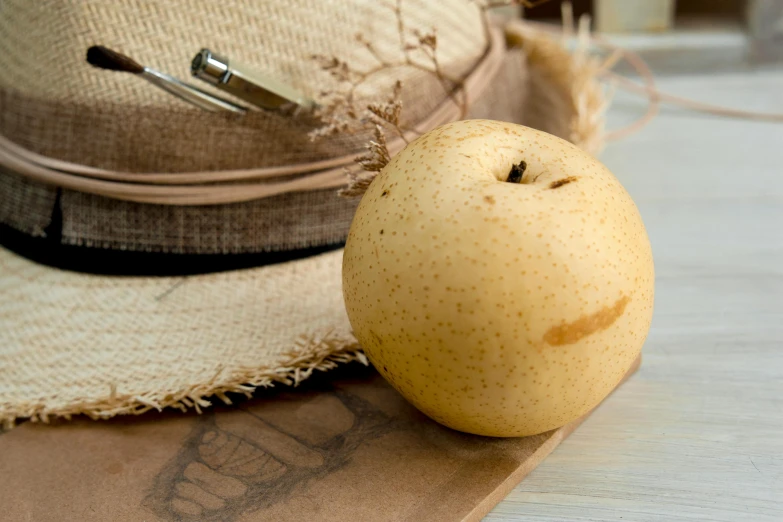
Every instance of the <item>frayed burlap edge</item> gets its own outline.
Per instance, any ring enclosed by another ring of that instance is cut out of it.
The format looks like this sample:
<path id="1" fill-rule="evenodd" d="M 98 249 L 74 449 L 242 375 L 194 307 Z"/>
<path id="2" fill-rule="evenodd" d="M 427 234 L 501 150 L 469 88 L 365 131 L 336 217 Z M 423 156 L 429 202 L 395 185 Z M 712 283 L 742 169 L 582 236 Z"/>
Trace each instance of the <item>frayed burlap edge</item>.
<path id="1" fill-rule="evenodd" d="M 300 338 L 289 352 L 283 354 L 274 366 L 235 369 L 224 375 L 224 368 L 217 368 L 214 377 L 208 381 L 173 391 L 153 391 L 142 395 L 122 394 L 112 385 L 104 399 L 72 403 L 66 407 L 53 408 L 40 401 L 18 404 L 11 408 L 0 411 L 0 425 L 2 430 L 12 429 L 19 418 L 47 424 L 53 417 L 68 420 L 77 415 L 85 415 L 95 420 L 106 419 L 119 415 L 140 415 L 152 410 L 161 411 L 166 408 L 178 409 L 184 412 L 191 408 L 202 414 L 202 409 L 212 406 L 214 401 L 207 400 L 214 396 L 226 404 L 232 404 L 232 399 L 226 394 L 237 393 L 250 398 L 256 389 L 272 387 L 277 383 L 294 386 L 309 378 L 315 371 L 326 371 L 336 368 L 338 364 L 353 362 L 370 365 L 355 339 L 342 337 L 329 333 L 320 337 Z"/>

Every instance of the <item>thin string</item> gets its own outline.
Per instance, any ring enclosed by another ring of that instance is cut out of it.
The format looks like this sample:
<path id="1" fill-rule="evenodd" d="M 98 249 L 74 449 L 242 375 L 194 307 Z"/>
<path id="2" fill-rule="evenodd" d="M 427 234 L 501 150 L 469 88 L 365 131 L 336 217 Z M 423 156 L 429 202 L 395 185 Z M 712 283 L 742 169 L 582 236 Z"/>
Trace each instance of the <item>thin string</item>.
<path id="1" fill-rule="evenodd" d="M 783 122 L 783 113 L 771 113 L 745 110 L 701 102 L 696 100 L 663 92 L 655 87 L 654 74 L 642 57 L 636 52 L 619 47 L 601 36 L 587 33 L 589 41 L 611 52 L 598 71 L 598 76 L 613 84 L 630 92 L 645 95 L 649 101 L 646 113 L 629 125 L 606 133 L 605 137 L 606 141 L 615 141 L 626 137 L 644 127 L 657 115 L 660 104 L 664 102 L 698 112 L 712 114 L 717 116 L 769 122 Z M 563 28 L 559 28 L 546 24 L 535 22 L 525 22 L 546 32 L 560 34 L 564 41 L 568 41 L 574 34 L 574 22 L 572 9 L 569 2 L 564 2 L 561 6 Z M 643 85 L 611 70 L 621 58 L 627 61 L 643 81 Z"/>
<path id="2" fill-rule="evenodd" d="M 609 141 L 619 140 L 639 130 L 651 121 L 657 114 L 659 105 L 664 102 L 694 111 L 725 117 L 744 119 L 754 121 L 783 122 L 783 113 L 771 113 L 745 110 L 701 102 L 696 100 L 663 92 L 656 88 L 654 84 L 654 74 L 647 64 L 638 53 L 620 47 L 597 35 L 591 35 L 591 40 L 605 49 L 613 51 L 607 61 L 609 66 L 603 66 L 598 75 L 627 91 L 648 96 L 648 109 L 646 113 L 634 122 L 620 129 L 606 133 L 605 139 Z M 611 70 L 618 53 L 622 56 L 642 79 L 644 84 L 643 86 L 629 78 Z"/>
<path id="3" fill-rule="evenodd" d="M 0 149 L 4 149 L 9 153 L 36 165 L 67 173 L 77 174 L 85 177 L 113 181 L 148 184 L 161 184 L 182 185 L 191 184 L 270 179 L 282 176 L 300 174 L 348 165 L 353 162 L 354 155 L 348 155 L 314 162 L 273 167 L 219 171 L 158 173 L 141 173 L 121 172 L 102 169 L 47 157 L 28 150 L 0 135 Z"/>
<path id="4" fill-rule="evenodd" d="M 626 60 L 637 72 L 644 82 L 643 88 L 648 96 L 648 101 L 646 113 L 629 125 L 613 131 L 606 132 L 605 137 L 606 141 L 613 141 L 621 139 L 641 129 L 656 117 L 659 111 L 661 99 L 660 94 L 655 85 L 655 79 L 653 73 L 645 61 L 635 52 L 623 49 L 601 41 L 597 36 L 592 39 L 604 44 L 613 51 L 599 71 L 599 77 L 610 74 L 620 76 L 610 70 L 620 59 Z"/>
<path id="5" fill-rule="evenodd" d="M 783 113 L 772 113 L 752 111 L 705 103 L 685 97 L 670 94 L 641 85 L 626 77 L 610 71 L 602 71 L 603 75 L 618 83 L 622 87 L 634 92 L 657 98 L 661 101 L 680 106 L 691 110 L 725 117 L 745 119 L 754 121 L 783 122 Z M 630 53 L 625 56 L 631 56 L 636 53 Z"/>

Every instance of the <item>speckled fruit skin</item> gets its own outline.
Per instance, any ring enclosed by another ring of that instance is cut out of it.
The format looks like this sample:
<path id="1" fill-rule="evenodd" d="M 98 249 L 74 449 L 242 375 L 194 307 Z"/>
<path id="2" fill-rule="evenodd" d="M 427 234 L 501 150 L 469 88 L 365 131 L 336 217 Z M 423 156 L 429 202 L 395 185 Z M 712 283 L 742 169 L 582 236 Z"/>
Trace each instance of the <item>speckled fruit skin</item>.
<path id="1" fill-rule="evenodd" d="M 654 274 L 651 246 L 637 208 L 616 178 L 596 159 L 567 142 L 546 133 L 505 122 L 470 120 L 447 124 L 420 137 L 395 156 L 372 183 L 361 202 L 351 226 L 343 261 L 344 298 L 352 328 L 372 363 L 397 390 L 426 415 L 447 426 L 464 432 L 494 436 L 528 436 L 559 427 L 592 410 L 619 382 L 640 352 L 652 321 Z M 521 183 L 507 182 L 511 166 L 523 160 L 528 164 Z"/>

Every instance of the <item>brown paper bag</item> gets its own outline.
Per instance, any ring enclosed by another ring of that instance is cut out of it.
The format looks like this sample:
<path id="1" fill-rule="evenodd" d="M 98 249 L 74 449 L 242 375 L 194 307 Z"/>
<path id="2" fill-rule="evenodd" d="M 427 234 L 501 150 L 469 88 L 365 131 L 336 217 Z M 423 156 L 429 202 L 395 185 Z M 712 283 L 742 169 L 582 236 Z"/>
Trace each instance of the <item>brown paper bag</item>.
<path id="1" fill-rule="evenodd" d="M 583 420 L 541 435 L 518 439 L 495 439 L 462 434 L 440 426 L 415 410 L 373 370 L 351 366 L 293 390 L 267 391 L 232 408 L 220 407 L 202 415 L 173 413 L 118 418 L 99 422 L 81 419 L 49 426 L 27 423 L 0 436 L 0 504 L 6 521 L 211 521 L 451 521 L 480 519 Z"/>

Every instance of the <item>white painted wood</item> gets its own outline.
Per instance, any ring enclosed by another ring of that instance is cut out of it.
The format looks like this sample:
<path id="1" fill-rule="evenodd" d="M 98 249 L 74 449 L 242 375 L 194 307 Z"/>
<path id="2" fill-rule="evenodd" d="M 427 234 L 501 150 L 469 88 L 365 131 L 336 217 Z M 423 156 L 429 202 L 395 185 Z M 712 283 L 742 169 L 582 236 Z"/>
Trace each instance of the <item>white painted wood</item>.
<path id="1" fill-rule="evenodd" d="M 783 522 L 783 125 L 723 119 L 668 109 L 644 130 L 608 148 L 602 158 L 635 198 L 648 228 L 656 261 L 656 310 L 641 369 L 486 517 L 486 521 L 724 521 Z M 783 112 L 783 71 L 739 75 L 674 77 L 658 81 L 664 91 L 738 107 Z M 609 118 L 615 126 L 638 115 L 644 107 L 640 99 L 620 95 Z"/>
<path id="2" fill-rule="evenodd" d="M 712 23 L 708 26 L 678 26 L 675 30 L 665 33 L 648 34 L 644 33 L 614 34 L 605 36 L 611 43 L 624 49 L 636 52 L 656 74 L 710 74 L 746 71 L 750 69 L 747 30 L 737 21 L 726 20 L 719 23 Z M 636 71 L 627 62 L 621 61 L 615 69 L 618 73 L 634 75 Z"/>

